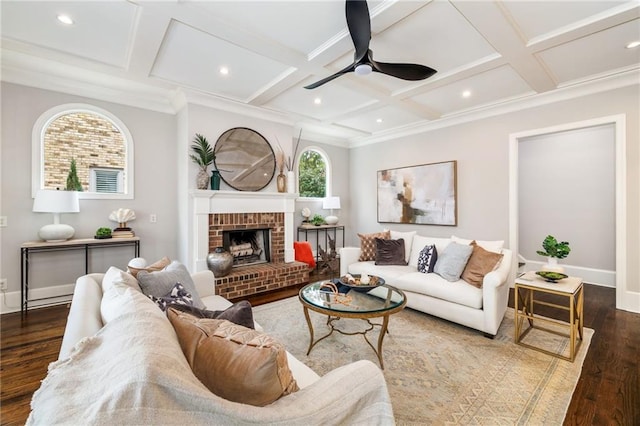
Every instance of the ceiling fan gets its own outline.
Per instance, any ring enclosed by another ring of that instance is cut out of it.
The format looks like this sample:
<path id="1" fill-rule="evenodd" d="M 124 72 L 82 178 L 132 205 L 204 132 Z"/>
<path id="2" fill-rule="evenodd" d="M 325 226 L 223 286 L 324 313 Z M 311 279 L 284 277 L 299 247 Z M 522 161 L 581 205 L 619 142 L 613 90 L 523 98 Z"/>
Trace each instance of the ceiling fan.
<path id="1" fill-rule="evenodd" d="M 340 76 L 349 72 L 354 72 L 359 75 L 366 75 L 372 72 L 378 72 L 398 78 L 406 80 L 414 81 L 426 79 L 438 71 L 424 65 L 404 63 L 387 63 L 374 61 L 372 52 L 369 48 L 369 44 L 371 37 L 371 27 L 369 11 L 366 0 L 346 0 L 346 4 L 345 8 L 347 25 L 355 48 L 354 59 L 352 64 L 330 76 L 304 87 L 307 89 L 314 89 Z"/>

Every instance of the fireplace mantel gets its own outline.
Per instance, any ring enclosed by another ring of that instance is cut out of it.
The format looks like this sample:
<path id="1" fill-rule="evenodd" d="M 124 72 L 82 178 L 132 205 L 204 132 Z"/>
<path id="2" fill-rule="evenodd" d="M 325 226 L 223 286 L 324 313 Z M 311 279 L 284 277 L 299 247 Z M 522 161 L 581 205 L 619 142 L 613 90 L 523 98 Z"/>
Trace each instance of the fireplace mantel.
<path id="1" fill-rule="evenodd" d="M 294 238 L 294 221 L 295 201 L 297 194 L 269 192 L 229 191 L 191 190 L 190 195 L 192 200 L 191 209 L 191 224 L 190 229 L 191 241 L 189 253 L 189 264 L 192 271 L 201 271 L 207 269 L 206 259 L 209 251 L 209 215 L 219 213 L 268 213 L 273 212 L 284 213 L 285 243 L 285 263 L 294 262 L 293 242 Z"/>

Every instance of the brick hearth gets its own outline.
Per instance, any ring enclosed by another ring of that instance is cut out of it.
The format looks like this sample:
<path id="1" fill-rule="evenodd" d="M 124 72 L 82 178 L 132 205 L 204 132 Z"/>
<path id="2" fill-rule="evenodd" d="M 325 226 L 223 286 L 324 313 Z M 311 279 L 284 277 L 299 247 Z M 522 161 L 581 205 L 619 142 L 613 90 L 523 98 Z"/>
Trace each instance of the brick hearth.
<path id="1" fill-rule="evenodd" d="M 209 251 L 213 251 L 217 247 L 223 246 L 223 232 L 233 230 L 271 229 L 271 263 L 235 267 L 227 276 L 215 279 L 216 293 L 228 299 L 236 298 L 274 290 L 308 282 L 309 278 L 308 264 L 297 262 L 285 263 L 285 250 L 284 213 L 274 212 L 266 213 L 215 213 L 209 215 Z"/>

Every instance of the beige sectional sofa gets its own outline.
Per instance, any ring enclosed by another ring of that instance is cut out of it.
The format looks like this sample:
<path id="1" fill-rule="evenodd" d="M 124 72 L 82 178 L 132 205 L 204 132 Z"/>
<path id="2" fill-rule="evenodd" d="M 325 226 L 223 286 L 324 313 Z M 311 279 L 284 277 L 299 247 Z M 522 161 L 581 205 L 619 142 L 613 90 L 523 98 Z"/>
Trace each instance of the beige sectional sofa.
<path id="1" fill-rule="evenodd" d="M 510 283 L 514 278 L 512 267 L 512 251 L 503 247 L 503 241 L 477 241 L 478 245 L 492 252 L 499 252 L 504 256 L 495 269 L 484 276 L 481 289 L 461 279 L 451 282 L 446 280 L 436 273 L 423 273 L 418 271 L 418 259 L 420 252 L 426 245 L 435 244 L 438 253 L 442 254 L 450 243 L 469 244 L 472 240 L 454 237 L 448 238 L 429 237 L 418 235 L 414 232 L 398 232 L 390 230 L 391 239 L 404 239 L 407 265 L 376 265 L 374 261 L 358 261 L 361 251 L 360 247 L 345 247 L 340 250 L 341 277 L 347 274 L 364 274 L 380 276 L 388 283 L 404 291 L 407 298 L 407 307 L 479 330 L 489 337 L 494 337 L 504 317 L 507 306 Z"/>
<path id="2" fill-rule="evenodd" d="M 376 365 L 368 361 L 359 361 L 337 369 L 322 377 L 287 352 L 288 365 L 299 389 L 263 407 L 229 401 L 211 392 L 194 374 L 184 355 L 173 327 L 164 312 L 148 298 L 118 284 L 119 294 L 108 303 L 103 291 L 105 274 L 90 274 L 80 277 L 77 281 L 58 361 L 50 365 L 48 374 L 32 400 L 32 409 L 27 424 L 276 424 L 284 425 L 355 424 L 394 424 L 393 413 L 384 377 Z M 224 310 L 232 304 L 216 294 L 213 274 L 207 271 L 193 274 L 192 278 L 201 300 L 208 310 Z"/>

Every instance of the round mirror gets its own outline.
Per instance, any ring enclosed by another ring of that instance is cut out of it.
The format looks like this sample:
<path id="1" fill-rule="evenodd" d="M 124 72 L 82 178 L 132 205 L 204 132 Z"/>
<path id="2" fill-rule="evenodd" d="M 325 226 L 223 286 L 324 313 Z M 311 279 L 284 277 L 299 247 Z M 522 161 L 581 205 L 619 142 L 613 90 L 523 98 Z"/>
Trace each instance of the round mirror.
<path id="1" fill-rule="evenodd" d="M 272 179 L 275 173 L 276 161 L 273 149 L 264 137 L 255 131 L 247 128 L 232 128 L 223 133 L 218 139 L 214 147 L 215 157 L 214 163 L 224 182 L 234 189 L 242 191 L 257 191 L 265 187 Z"/>

